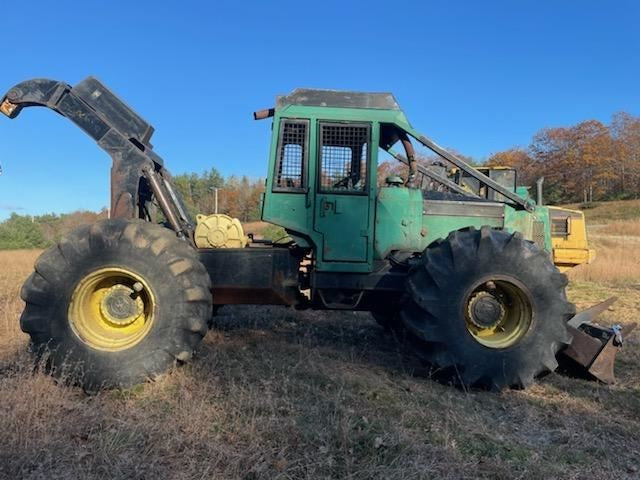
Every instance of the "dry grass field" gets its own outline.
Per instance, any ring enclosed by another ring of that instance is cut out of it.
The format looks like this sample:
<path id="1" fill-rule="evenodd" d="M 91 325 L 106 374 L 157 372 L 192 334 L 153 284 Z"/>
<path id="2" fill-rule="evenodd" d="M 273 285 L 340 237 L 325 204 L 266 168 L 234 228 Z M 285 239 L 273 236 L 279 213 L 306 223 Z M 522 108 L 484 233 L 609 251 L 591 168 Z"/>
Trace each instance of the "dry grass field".
<path id="1" fill-rule="evenodd" d="M 401 343 L 384 334 L 367 313 L 298 312 L 276 307 L 224 307 L 218 314 L 215 327 L 206 337 L 195 361 L 152 383 L 124 391 L 106 391 L 90 397 L 77 388 L 60 385 L 34 368 L 26 351 L 27 339 L 17 326 L 22 304 L 18 296 L 20 285 L 30 271 L 37 251 L 0 252 L 0 478 L 30 478 L 321 479 L 416 479 L 427 478 L 452 479 L 599 479 L 640 478 L 640 331 L 629 337 L 616 365 L 619 382 L 612 387 L 551 373 L 527 391 L 507 391 L 501 394 L 462 391 L 433 382 Z M 620 218 L 615 224 L 595 225 L 591 233 L 599 260 L 571 271 L 570 298 L 581 308 L 616 294 L 621 300 L 601 318 L 604 323 L 634 322 L 640 310 L 640 234 L 636 218 Z"/>

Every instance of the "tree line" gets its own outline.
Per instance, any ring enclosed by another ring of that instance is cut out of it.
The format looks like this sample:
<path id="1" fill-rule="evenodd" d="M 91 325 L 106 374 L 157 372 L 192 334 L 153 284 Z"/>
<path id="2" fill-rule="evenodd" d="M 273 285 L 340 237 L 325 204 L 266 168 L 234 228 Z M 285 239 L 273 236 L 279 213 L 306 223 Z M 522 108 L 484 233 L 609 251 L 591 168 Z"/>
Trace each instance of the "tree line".
<path id="1" fill-rule="evenodd" d="M 526 147 L 516 147 L 490 155 L 487 165 L 504 165 L 516 167 L 519 176 L 518 183 L 522 185 L 533 186 L 537 178 L 544 177 L 545 181 L 544 186 L 545 198 L 548 203 L 566 203 L 638 198 L 640 194 L 640 118 L 625 112 L 620 112 L 613 115 L 611 122 L 607 125 L 597 120 L 588 120 L 566 127 L 543 128 L 532 137 L 530 145 Z"/>
<path id="2" fill-rule="evenodd" d="M 189 212 L 195 221 L 195 215 L 201 213 L 206 214 L 215 213 L 215 190 L 218 189 L 218 212 L 238 218 L 243 222 L 255 221 L 260 218 L 259 203 L 260 196 L 264 189 L 264 183 L 262 179 L 255 180 L 245 176 L 241 177 L 231 176 L 226 179 L 215 169 L 213 168 L 200 174 L 192 173 L 173 176 L 173 183 L 182 197 Z M 13 212 L 8 219 L 0 223 L 0 249 L 15 249 L 46 248 L 54 244 L 62 237 L 80 225 L 89 224 L 108 217 L 108 211 L 105 207 L 101 212 L 79 211 L 63 214 L 23 215 Z"/>
<path id="3" fill-rule="evenodd" d="M 563 127 L 543 128 L 534 134 L 528 147 L 514 147 L 492 154 L 485 162 L 463 155 L 450 149 L 455 154 L 472 165 L 511 166 L 517 170 L 518 184 L 530 187 L 533 195 L 536 179 L 544 177 L 544 202 L 557 204 L 632 199 L 640 198 L 640 117 L 624 112 L 614 114 L 609 125 L 596 120 L 587 120 L 571 126 Z M 378 167 L 378 184 L 383 186 L 388 175 L 406 176 L 407 167 L 394 161 L 381 163 Z M 441 158 L 431 155 L 417 155 L 417 162 L 425 166 L 443 162 Z"/>
<path id="4" fill-rule="evenodd" d="M 255 221 L 260 219 L 259 203 L 261 195 L 264 191 L 264 179 L 252 179 L 246 176 L 238 176 L 232 175 L 225 179 L 214 167 L 200 174 L 194 173 L 189 173 L 173 176 L 173 184 L 181 195 L 188 210 L 192 217 L 199 213 L 206 214 L 214 213 L 215 209 L 216 191 L 218 200 L 218 213 L 222 213 L 239 219 L 243 222 Z"/>
<path id="5" fill-rule="evenodd" d="M 528 147 L 514 147 L 491 155 L 485 164 L 511 166 L 518 170 L 518 184 L 533 187 L 540 176 L 545 178 L 544 189 L 546 202 L 557 204 L 635 198 L 640 198 L 640 118 L 625 112 L 615 113 L 609 125 L 592 119 L 567 127 L 544 128 L 534 134 Z M 246 176 L 231 176 L 225 179 L 214 167 L 200 174 L 188 173 L 173 176 L 173 182 L 193 217 L 199 213 L 209 214 L 214 212 L 216 193 L 218 198 L 218 212 L 238 218 L 243 222 L 260 220 L 260 197 L 264 190 L 264 179 L 252 179 Z M 83 211 L 66 214 L 52 214 L 29 216 L 12 213 L 10 218 L 0 224 L 0 249 L 43 248 L 51 245 L 77 226 L 92 223 L 107 216 L 109 212 L 105 209 L 100 213 Z M 406 175 L 407 167 L 395 162 L 381 162 L 378 168 L 378 181 L 382 186 L 387 176 L 395 174 Z M 432 157 L 422 157 L 418 160 L 425 165 L 437 160 Z M 466 161 L 476 165 L 481 164 L 475 159 L 463 156 Z"/>
<path id="6" fill-rule="evenodd" d="M 36 216 L 20 215 L 14 212 L 8 219 L 0 223 L 0 249 L 14 249 L 45 248 L 51 246 L 70 231 L 84 224 L 90 224 L 107 217 L 107 210 L 103 208 L 101 212 L 80 211 L 64 214 L 48 214 Z"/>

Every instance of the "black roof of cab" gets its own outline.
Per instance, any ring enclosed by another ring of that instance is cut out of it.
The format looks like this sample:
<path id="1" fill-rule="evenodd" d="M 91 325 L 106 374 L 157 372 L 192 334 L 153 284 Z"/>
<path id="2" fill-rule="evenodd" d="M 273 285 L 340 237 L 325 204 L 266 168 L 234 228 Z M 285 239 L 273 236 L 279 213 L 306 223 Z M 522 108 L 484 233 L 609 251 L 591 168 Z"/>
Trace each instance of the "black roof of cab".
<path id="1" fill-rule="evenodd" d="M 347 108 L 379 109 L 388 110 L 401 110 L 393 94 L 387 92 L 375 93 L 331 90 L 313 89 L 305 89 L 299 88 L 287 95 L 276 96 L 276 108 L 279 109 L 291 105 L 326 107 Z"/>

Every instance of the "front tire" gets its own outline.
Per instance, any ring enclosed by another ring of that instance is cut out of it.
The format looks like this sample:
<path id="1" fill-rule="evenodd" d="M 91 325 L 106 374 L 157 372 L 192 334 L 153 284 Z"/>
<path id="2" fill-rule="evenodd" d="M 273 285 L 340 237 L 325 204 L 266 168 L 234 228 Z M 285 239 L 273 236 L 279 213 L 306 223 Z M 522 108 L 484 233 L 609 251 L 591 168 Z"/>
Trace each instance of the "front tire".
<path id="1" fill-rule="evenodd" d="M 519 235 L 484 227 L 480 231 L 473 229 L 452 232 L 447 239 L 437 241 L 425 249 L 419 263 L 411 270 L 407 283 L 407 297 L 401 312 L 401 320 L 418 354 L 448 378 L 465 386 L 500 390 L 506 387 L 524 388 L 531 384 L 535 377 L 557 367 L 556 352 L 571 340 L 565 324 L 575 312 L 575 307 L 567 301 L 564 290 L 568 279 L 553 266 L 548 254 Z"/>
<path id="2" fill-rule="evenodd" d="M 54 375 L 68 378 L 89 390 L 112 387 L 127 387 L 160 375 L 178 361 L 187 361 L 206 332 L 212 309 L 209 276 L 197 257 L 197 252 L 167 228 L 141 221 L 114 219 L 78 228 L 40 256 L 36 262 L 34 271 L 24 284 L 21 295 L 26 304 L 21 319 L 21 329 L 30 335 L 32 343 L 39 355 L 46 354 L 48 365 Z"/>

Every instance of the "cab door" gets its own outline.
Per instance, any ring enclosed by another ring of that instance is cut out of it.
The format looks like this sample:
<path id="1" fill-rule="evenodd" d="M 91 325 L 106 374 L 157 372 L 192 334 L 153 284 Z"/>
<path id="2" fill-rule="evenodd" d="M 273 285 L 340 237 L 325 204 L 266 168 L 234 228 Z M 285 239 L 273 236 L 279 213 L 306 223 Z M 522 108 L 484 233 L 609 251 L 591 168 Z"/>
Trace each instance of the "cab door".
<path id="1" fill-rule="evenodd" d="M 323 238 L 320 257 L 323 262 L 343 262 L 366 263 L 369 255 L 370 231 L 369 171 L 371 160 L 371 125 L 367 123 L 340 123 L 319 121 L 318 126 L 317 167 L 317 190 L 314 214 L 314 228 Z"/>

